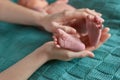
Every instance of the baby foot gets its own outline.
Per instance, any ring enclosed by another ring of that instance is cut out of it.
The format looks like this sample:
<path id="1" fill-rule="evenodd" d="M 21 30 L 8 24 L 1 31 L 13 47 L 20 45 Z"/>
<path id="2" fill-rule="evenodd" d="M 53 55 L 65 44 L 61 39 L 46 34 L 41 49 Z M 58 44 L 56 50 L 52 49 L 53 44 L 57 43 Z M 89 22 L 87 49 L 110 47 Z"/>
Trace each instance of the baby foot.
<path id="1" fill-rule="evenodd" d="M 85 45 L 81 42 L 79 38 L 71 35 L 72 34 L 67 34 L 67 33 L 60 29 L 57 29 L 56 34 L 54 37 L 55 45 L 56 43 L 57 47 L 59 47 L 67 49 L 74 51 L 80 51 L 85 49 Z"/>
<path id="2" fill-rule="evenodd" d="M 86 28 L 87 30 L 90 43 L 91 46 L 96 46 L 94 45 L 98 44 L 99 40 L 100 40 L 102 27 L 102 22 L 98 17 L 94 17 L 94 22 L 91 20 L 89 16 L 86 18 Z"/>
<path id="3" fill-rule="evenodd" d="M 104 20 L 101 18 L 96 16 L 92 17 L 90 16 L 86 16 L 88 17 L 84 20 L 80 21 L 74 20 L 67 24 L 68 25 L 69 25 L 76 29 L 77 33 L 79 33 L 79 34 L 81 37 L 88 36 L 87 42 L 88 40 L 91 46 L 96 46 L 94 45 L 98 44 L 99 41 L 101 36 L 102 24 Z M 85 44 L 87 43 L 85 42 L 81 41 Z"/>

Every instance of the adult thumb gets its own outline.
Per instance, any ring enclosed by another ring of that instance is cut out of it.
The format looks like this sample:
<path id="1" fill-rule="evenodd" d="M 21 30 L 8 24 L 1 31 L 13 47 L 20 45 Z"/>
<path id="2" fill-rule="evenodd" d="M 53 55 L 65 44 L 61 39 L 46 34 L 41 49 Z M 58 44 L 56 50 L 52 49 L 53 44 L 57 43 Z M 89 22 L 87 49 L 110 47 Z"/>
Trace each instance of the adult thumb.
<path id="1" fill-rule="evenodd" d="M 71 54 L 72 58 L 80 58 L 89 56 L 90 57 L 94 57 L 94 56 L 93 52 L 85 50 L 84 51 L 76 52 Z"/>

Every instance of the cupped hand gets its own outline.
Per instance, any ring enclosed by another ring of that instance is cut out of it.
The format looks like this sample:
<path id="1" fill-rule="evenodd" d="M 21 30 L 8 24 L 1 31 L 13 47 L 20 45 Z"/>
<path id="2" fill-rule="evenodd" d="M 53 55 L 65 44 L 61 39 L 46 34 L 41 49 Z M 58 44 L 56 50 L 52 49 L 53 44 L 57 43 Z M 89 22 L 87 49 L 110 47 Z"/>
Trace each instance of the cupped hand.
<path id="1" fill-rule="evenodd" d="M 71 51 L 66 49 L 60 48 L 58 48 L 55 46 L 53 41 L 51 41 L 44 44 L 44 45 L 37 49 L 36 50 L 37 53 L 40 53 L 37 55 L 41 54 L 45 54 L 43 55 L 47 56 L 48 60 L 53 60 L 54 59 L 66 61 L 70 60 L 74 58 L 80 58 L 88 56 L 90 57 L 94 57 L 94 54 L 90 51 L 86 50 L 78 52 Z"/>
<path id="2" fill-rule="evenodd" d="M 102 22 L 104 20 L 101 18 L 101 14 L 97 12 L 93 11 L 95 10 L 85 9 L 75 9 L 77 10 L 64 11 L 59 13 L 46 15 L 45 17 L 42 18 L 44 19 L 38 20 L 37 24 L 40 25 L 42 25 L 46 31 L 50 32 L 55 33 L 56 29 L 58 29 L 59 28 L 64 30 L 65 32 L 70 33 L 76 34 L 76 30 L 69 25 L 66 25 L 74 21 L 75 19 L 75 22 L 79 22 L 78 21 L 82 23 L 87 16 L 90 16 L 91 17 L 91 21 L 94 17 L 95 16 L 99 17 L 99 20 L 100 18 Z"/>
<path id="3" fill-rule="evenodd" d="M 84 36 L 80 36 L 80 40 L 84 43 L 86 48 L 84 49 L 87 50 L 92 51 L 97 49 L 98 48 L 109 39 L 111 35 L 109 34 L 111 33 L 108 33 L 110 29 L 108 27 L 104 27 L 106 28 L 102 29 L 100 39 L 98 43 L 96 45 L 92 46 L 90 43 L 89 36 L 88 35 Z M 54 37 L 53 35 L 54 43 L 56 46 L 56 47 L 61 48 L 61 47 L 58 42 L 58 40 L 55 35 Z"/>

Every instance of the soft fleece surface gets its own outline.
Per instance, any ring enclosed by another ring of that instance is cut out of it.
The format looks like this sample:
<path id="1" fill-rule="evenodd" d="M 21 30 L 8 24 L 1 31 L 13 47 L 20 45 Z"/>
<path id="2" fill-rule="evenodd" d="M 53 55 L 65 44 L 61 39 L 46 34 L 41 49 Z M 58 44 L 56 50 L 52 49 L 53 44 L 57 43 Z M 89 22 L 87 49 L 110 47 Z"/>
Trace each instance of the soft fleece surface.
<path id="1" fill-rule="evenodd" d="M 87 7 L 91 9 L 94 9 L 102 13 L 105 20 L 104 26 L 109 26 L 111 29 L 110 33 L 112 34 L 112 37 L 103 45 L 98 49 L 94 51 L 96 57 L 94 58 L 88 58 L 88 57 L 80 59 L 75 59 L 71 61 L 67 62 L 59 61 L 51 61 L 47 63 L 37 70 L 29 79 L 30 80 L 120 80 L 120 0 L 70 0 L 70 4 L 74 5 L 76 8 L 80 8 Z M 35 49 L 43 44 L 48 41 L 52 39 L 51 36 L 51 34 L 44 31 L 38 30 L 36 28 L 23 26 L 24 25 L 18 25 L 6 23 L 1 22 L 0 25 L 0 72 L 1 72 L 15 63 L 21 59 L 26 56 Z M 52 2 L 54 0 L 48 0 Z M 13 0 L 15 1 L 17 0 Z"/>

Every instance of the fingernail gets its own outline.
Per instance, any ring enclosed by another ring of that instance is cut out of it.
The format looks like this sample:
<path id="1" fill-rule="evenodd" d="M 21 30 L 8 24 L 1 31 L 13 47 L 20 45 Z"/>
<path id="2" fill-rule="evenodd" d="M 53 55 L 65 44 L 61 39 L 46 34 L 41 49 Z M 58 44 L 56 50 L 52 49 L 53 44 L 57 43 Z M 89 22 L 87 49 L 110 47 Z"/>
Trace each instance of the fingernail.
<path id="1" fill-rule="evenodd" d="M 60 25 L 56 22 L 53 22 L 51 23 L 55 26 L 56 26 Z"/>
<path id="2" fill-rule="evenodd" d="M 60 45 L 56 45 L 57 48 L 61 48 Z"/>
<path id="3" fill-rule="evenodd" d="M 101 16 L 103 15 L 101 13 L 97 13 Z"/>
<path id="4" fill-rule="evenodd" d="M 96 56 L 92 53 L 90 53 L 89 56 L 93 58 L 94 57 Z"/>
<path id="5" fill-rule="evenodd" d="M 111 34 L 108 34 L 109 37 L 111 37 Z"/>
<path id="6" fill-rule="evenodd" d="M 75 34 L 77 32 L 74 28 L 73 31 Z"/>

